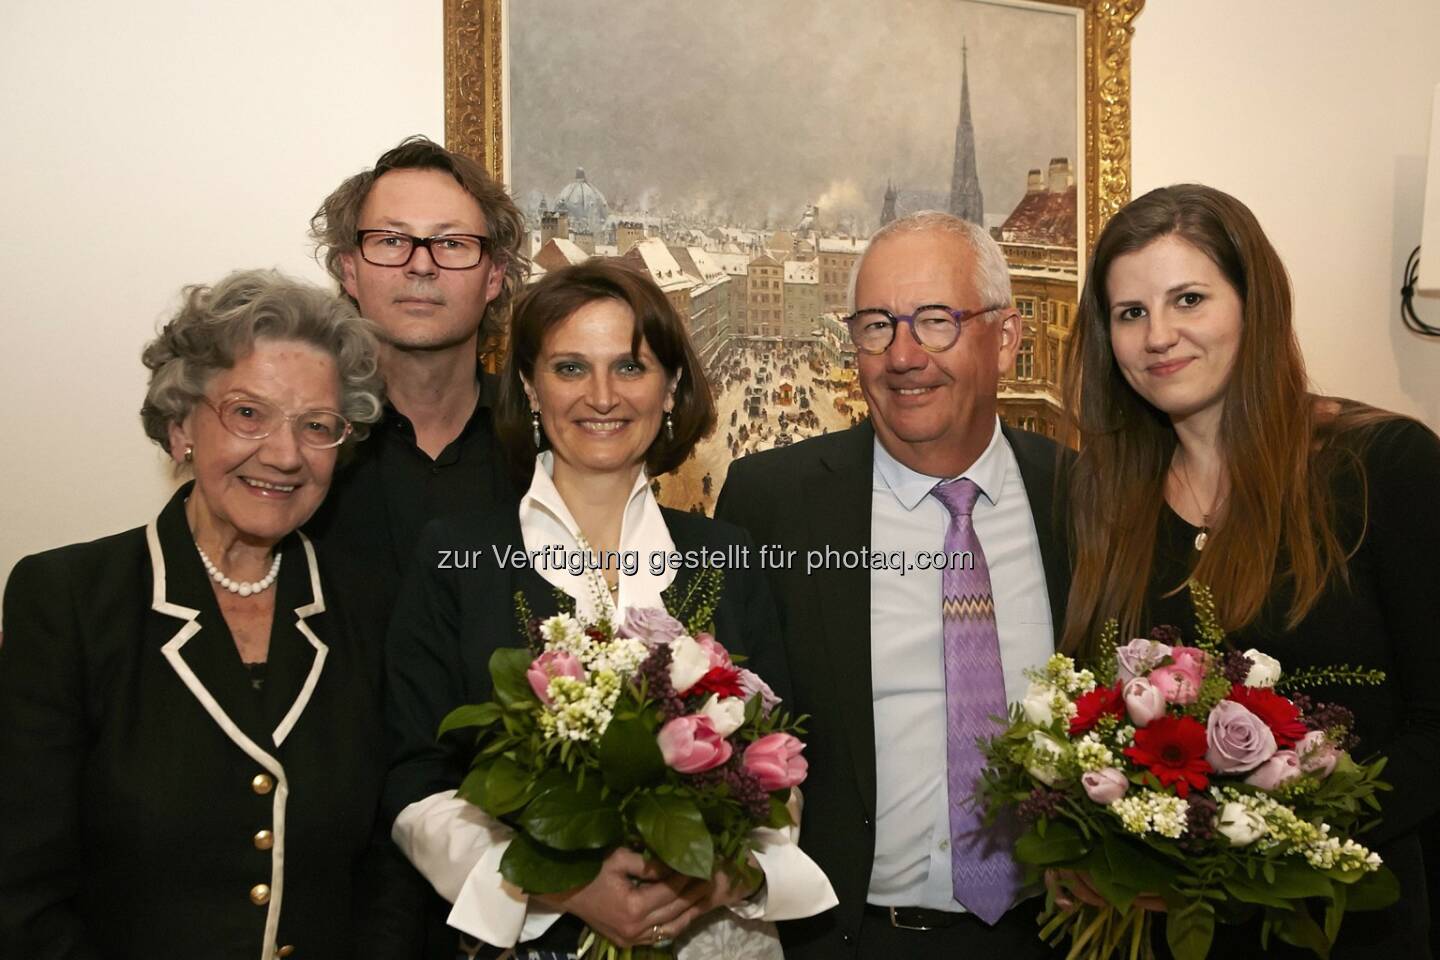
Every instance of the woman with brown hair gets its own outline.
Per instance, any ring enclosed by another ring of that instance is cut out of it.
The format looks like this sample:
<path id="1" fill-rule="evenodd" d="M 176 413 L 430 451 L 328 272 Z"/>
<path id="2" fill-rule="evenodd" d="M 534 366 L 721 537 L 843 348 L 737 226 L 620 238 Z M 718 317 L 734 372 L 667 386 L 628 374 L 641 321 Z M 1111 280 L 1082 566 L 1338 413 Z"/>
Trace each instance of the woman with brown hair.
<path id="1" fill-rule="evenodd" d="M 1281 660 L 1286 670 L 1341 664 L 1385 671 L 1385 683 L 1371 687 L 1313 687 L 1305 695 L 1352 710 L 1358 757 L 1388 755 L 1383 821 L 1368 837 L 1400 879 L 1403 898 L 1390 910 L 1347 917 L 1334 956 L 1429 956 L 1424 866 L 1416 831 L 1440 806 L 1440 779 L 1433 762 L 1440 749 L 1440 645 L 1434 643 L 1440 619 L 1440 498 L 1440 439 L 1418 422 L 1353 402 L 1312 394 L 1292 324 L 1292 298 L 1286 270 L 1250 210 L 1234 198 L 1204 185 L 1178 185 L 1150 192 L 1126 206 L 1107 224 L 1095 246 L 1066 366 L 1066 395 L 1081 449 L 1072 473 L 1070 515 L 1074 572 L 1062 648 L 1087 653 L 1106 619 L 1117 618 L 1126 637 L 1163 623 L 1194 635 L 1194 617 L 1185 583 L 1192 578 L 1214 591 L 1221 620 L 1237 649 L 1254 648 Z M 1216 948 L 1254 949 L 1255 931 L 1217 928 Z"/>
<path id="2" fill-rule="evenodd" d="M 645 616 L 707 590 L 695 558 L 748 555 L 751 538 L 732 525 L 664 508 L 655 500 L 649 479 L 679 467 L 717 420 L 708 382 L 679 315 L 651 278 L 618 262 L 598 259 L 546 274 L 517 300 L 496 423 L 513 465 L 530 484 L 518 506 L 497 506 L 431 523 L 396 608 L 387 645 L 387 719 L 396 751 L 381 803 L 394 840 L 437 891 L 454 905 L 447 922 L 488 945 L 487 957 L 514 946 L 522 959 L 572 956 L 584 924 L 621 947 L 674 939 L 684 960 L 761 960 L 781 953 L 771 921 L 810 915 L 835 903 L 823 874 L 789 837 L 773 830 L 756 848 L 765 886 L 745 890 L 721 873 L 708 882 L 690 881 L 626 848 L 613 851 L 593 882 L 559 894 L 527 894 L 503 881 L 497 866 L 513 834 L 455 793 L 466 772 L 470 754 L 434 734 L 450 709 L 492 697 L 489 657 L 498 648 L 524 645 L 517 627 L 517 597 L 529 615 L 544 618 L 571 604 L 582 621 Z M 777 616 L 761 572 L 742 563 L 724 566 L 714 605 L 715 638 L 785 694 L 788 684 Z"/>

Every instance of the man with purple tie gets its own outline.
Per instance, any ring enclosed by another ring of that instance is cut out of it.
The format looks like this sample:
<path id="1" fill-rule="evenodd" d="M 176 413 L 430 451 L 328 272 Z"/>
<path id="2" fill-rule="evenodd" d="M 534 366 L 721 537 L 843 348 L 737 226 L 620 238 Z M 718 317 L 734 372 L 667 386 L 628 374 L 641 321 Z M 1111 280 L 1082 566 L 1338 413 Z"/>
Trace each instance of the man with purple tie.
<path id="1" fill-rule="evenodd" d="M 947 214 L 922 213 L 894 221 L 875 234 L 857 265 L 849 326 L 870 418 L 849 430 L 748 457 L 732 465 L 716 514 L 748 529 L 765 552 L 772 590 L 780 606 L 794 694 L 791 709 L 811 715 L 801 844 L 828 874 L 841 904 L 825 915 L 780 925 L 787 956 L 798 960 L 958 955 L 1020 957 L 1049 955 L 1034 926 L 1039 904 L 1008 854 L 1015 830 L 1007 824 L 986 828 L 970 798 L 984 764 L 974 740 L 989 734 L 1026 688 L 1025 669 L 1042 665 L 1053 650 L 1068 588 L 1068 564 L 1056 483 L 1062 455 L 1053 441 L 1000 425 L 995 401 L 999 378 L 1013 363 L 1023 330 L 1002 252 L 983 229 Z"/>

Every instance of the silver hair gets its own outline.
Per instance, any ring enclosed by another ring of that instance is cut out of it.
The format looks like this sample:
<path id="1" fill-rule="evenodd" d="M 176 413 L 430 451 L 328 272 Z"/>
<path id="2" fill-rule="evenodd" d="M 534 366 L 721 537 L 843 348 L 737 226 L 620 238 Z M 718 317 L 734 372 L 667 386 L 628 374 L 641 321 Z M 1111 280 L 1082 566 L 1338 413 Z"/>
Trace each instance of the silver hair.
<path id="1" fill-rule="evenodd" d="M 976 273 L 976 285 L 983 303 L 975 306 L 1008 305 L 1012 303 L 1012 291 L 1008 265 L 998 244 L 983 227 L 945 212 L 924 210 L 899 218 L 883 226 L 871 236 L 864 251 L 857 260 L 850 274 L 847 298 L 848 309 L 852 313 L 856 308 L 855 295 L 857 279 L 867 257 L 879 242 L 893 235 L 903 233 L 934 232 L 954 236 L 961 241 L 972 256 Z M 986 315 L 987 322 L 993 322 L 999 314 L 990 313 Z"/>
<path id="2" fill-rule="evenodd" d="M 368 322 L 360 318 L 352 304 L 311 284 L 289 278 L 272 269 L 233 272 L 212 286 L 198 285 L 185 287 L 181 308 L 142 352 L 142 361 L 151 373 L 141 416 L 146 434 L 168 452 L 170 425 L 182 423 L 203 396 L 212 377 L 249 354 L 258 340 L 296 341 L 311 345 L 334 358 L 341 383 L 341 412 L 355 427 L 350 439 L 362 439 L 369 425 L 381 417 L 383 386 L 378 370 L 378 344 Z"/>

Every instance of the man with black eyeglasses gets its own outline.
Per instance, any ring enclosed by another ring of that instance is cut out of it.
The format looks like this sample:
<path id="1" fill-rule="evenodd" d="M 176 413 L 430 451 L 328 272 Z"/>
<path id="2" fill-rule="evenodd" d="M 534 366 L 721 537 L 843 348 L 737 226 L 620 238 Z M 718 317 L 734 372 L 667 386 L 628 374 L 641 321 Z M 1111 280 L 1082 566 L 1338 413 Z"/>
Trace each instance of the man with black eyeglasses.
<path id="1" fill-rule="evenodd" d="M 1039 903 L 1010 856 L 1014 824 L 985 825 L 971 800 L 983 763 L 975 738 L 1000 732 L 995 722 L 1026 690 L 1025 668 L 1039 667 L 1051 656 L 1066 602 L 1069 576 L 1054 442 L 1001 424 L 997 414 L 998 379 L 1013 365 L 1022 330 L 1003 253 L 986 230 L 948 214 L 928 211 L 890 222 L 873 237 L 855 268 L 848 325 L 869 417 L 850 429 L 747 457 L 732 464 L 715 515 L 747 529 L 761 549 L 793 560 L 764 566 L 778 604 L 791 676 L 791 709 L 806 716 L 809 765 L 800 844 L 825 871 L 840 901 L 834 911 L 779 925 L 790 960 L 887 960 L 900 957 L 1048 957 L 1035 923 Z"/>
<path id="2" fill-rule="evenodd" d="M 376 628 L 385 629 L 402 576 L 412 563 L 420 533 L 431 519 L 499 502 L 519 504 L 490 419 L 498 382 L 481 367 L 479 349 L 493 340 L 528 270 L 523 218 L 505 191 L 478 163 L 422 137 L 411 137 L 381 156 L 373 168 L 352 176 L 327 197 L 311 220 L 311 233 L 324 264 L 341 289 L 377 327 L 381 342 L 379 361 L 388 396 L 384 416 L 336 473 L 329 495 L 305 529 L 330 556 L 344 559 L 351 590 L 371 604 Z M 445 925 L 449 906 L 388 841 L 388 824 L 378 825 L 376 856 L 360 886 L 368 892 L 356 926 L 361 960 L 458 957 L 459 933 Z"/>
<path id="3" fill-rule="evenodd" d="M 497 334 L 509 301 L 523 282 L 529 263 L 520 249 L 526 233 L 521 215 L 505 191 L 477 162 L 417 135 L 380 156 L 374 168 L 352 176 L 327 197 L 311 220 L 311 234 L 329 272 L 365 317 L 376 323 L 381 339 L 380 363 L 388 398 L 385 416 L 338 474 L 329 496 L 305 530 L 334 552 L 343 551 L 361 563 L 383 609 L 388 609 L 424 524 L 435 518 L 499 500 L 519 500 L 500 457 L 489 415 L 497 382 L 480 368 L 479 350 Z"/>

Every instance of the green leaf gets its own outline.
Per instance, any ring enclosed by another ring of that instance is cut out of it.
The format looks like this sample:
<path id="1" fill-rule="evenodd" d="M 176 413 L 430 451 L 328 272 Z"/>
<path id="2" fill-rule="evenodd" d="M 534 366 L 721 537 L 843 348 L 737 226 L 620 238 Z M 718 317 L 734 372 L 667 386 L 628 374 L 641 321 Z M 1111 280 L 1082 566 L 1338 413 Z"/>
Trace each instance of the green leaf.
<path id="1" fill-rule="evenodd" d="M 1270 895 L 1286 900 L 1294 900 L 1310 897 L 1330 897 L 1333 889 L 1333 883 L 1329 877 L 1304 863 L 1288 862 L 1281 861 L 1276 863 L 1273 880 L 1269 884 Z"/>
<path id="2" fill-rule="evenodd" d="M 477 727 L 489 727 L 498 721 L 503 711 L 497 703 L 485 703 L 458 707 L 451 711 L 442 721 L 437 734 L 437 738 L 453 730 Z"/>
<path id="3" fill-rule="evenodd" d="M 1175 868 L 1157 860 L 1145 847 L 1105 832 L 1102 836 L 1103 851 L 1112 877 L 1122 878 L 1125 885 L 1135 888 L 1137 892 L 1159 894 L 1173 882 L 1175 875 Z"/>
<path id="4" fill-rule="evenodd" d="M 1165 898 L 1167 906 L 1166 939 L 1175 960 L 1206 960 L 1213 939 L 1215 918 L 1213 907 L 1205 900 L 1192 900 L 1170 891 L 1166 891 Z"/>
<path id="5" fill-rule="evenodd" d="M 517 763 L 508 757 L 500 756 L 490 765 L 483 782 L 479 804 L 486 812 L 497 818 L 519 809 L 529 800 L 534 779 Z"/>
<path id="6" fill-rule="evenodd" d="M 520 822 L 531 838 L 542 844 L 564 851 L 608 849 L 617 845 L 623 838 L 623 826 L 617 807 L 602 797 L 602 786 L 597 778 L 588 778 L 578 785 L 562 771 L 555 770 L 546 774 L 537 785 L 534 797 L 521 813 Z"/>
<path id="7" fill-rule="evenodd" d="M 483 808 L 484 783 L 491 765 L 485 762 L 472 767 L 457 790 L 457 796 Z"/>
<path id="8" fill-rule="evenodd" d="M 1291 901 L 1272 893 L 1268 884 L 1237 874 L 1222 880 L 1222 884 L 1227 893 L 1235 899 L 1246 903 L 1257 904 L 1281 910 L 1289 910 L 1293 907 Z"/>
<path id="9" fill-rule="evenodd" d="M 616 714 L 598 743 L 598 761 L 606 783 L 614 791 L 623 794 L 663 779 L 667 769 L 656 739 L 656 733 L 643 715 L 631 712 Z"/>
<path id="10" fill-rule="evenodd" d="M 1072 863 L 1085 856 L 1089 847 L 1076 829 L 1067 823 L 1057 821 L 1047 824 L 1042 837 L 1039 829 L 1033 827 L 1019 837 L 1014 848 L 1017 862 L 1042 866 Z"/>
<path id="11" fill-rule="evenodd" d="M 771 828 L 778 829 L 790 826 L 794 823 L 785 799 L 776 794 L 771 794 L 769 798 L 770 811 L 764 826 Z"/>
<path id="12" fill-rule="evenodd" d="M 1347 909 L 1351 911 L 1371 911 L 1390 906 L 1398 900 L 1400 892 L 1399 882 L 1395 875 L 1388 867 L 1383 866 L 1378 870 L 1367 874 L 1362 878 L 1349 886 L 1347 900 Z"/>
<path id="13" fill-rule="evenodd" d="M 1268 915 L 1276 933 L 1282 940 L 1292 945 L 1312 950 L 1320 957 L 1328 960 L 1330 954 L 1331 946 L 1323 931 L 1310 914 L 1304 903 L 1296 902 L 1294 910 L 1286 912 L 1273 911 Z"/>
<path id="14" fill-rule="evenodd" d="M 551 849 L 522 834 L 516 833 L 502 858 L 500 868 L 503 878 L 529 893 L 558 893 L 588 884 L 599 873 L 605 854 L 597 852 L 568 852 Z"/>
<path id="15" fill-rule="evenodd" d="M 714 868 L 714 846 L 712 838 L 697 807 L 690 800 L 668 793 L 657 792 L 638 795 L 633 808 L 636 827 L 649 849 L 666 864 L 681 874 L 704 879 L 710 878 Z"/>
<path id="16" fill-rule="evenodd" d="M 1326 907 L 1324 926 L 1323 931 L 1328 941 L 1333 944 L 1337 939 L 1347 904 L 1348 885 L 1334 883 L 1331 902 Z"/>
<path id="17" fill-rule="evenodd" d="M 503 706 L 526 702 L 534 704 L 539 702 L 525 675 L 533 660 L 533 656 L 528 650 L 516 648 L 502 648 L 493 653 L 490 660 L 490 670 L 496 699 Z"/>

